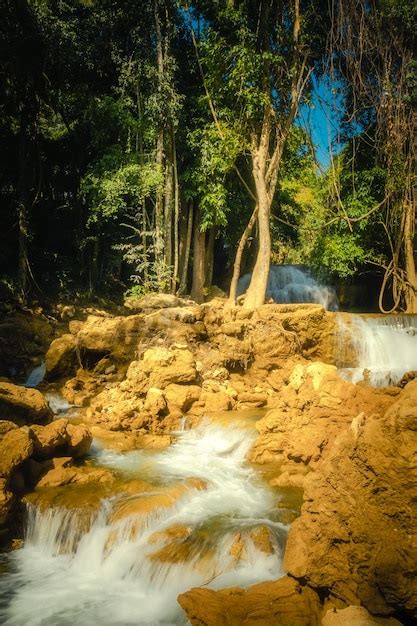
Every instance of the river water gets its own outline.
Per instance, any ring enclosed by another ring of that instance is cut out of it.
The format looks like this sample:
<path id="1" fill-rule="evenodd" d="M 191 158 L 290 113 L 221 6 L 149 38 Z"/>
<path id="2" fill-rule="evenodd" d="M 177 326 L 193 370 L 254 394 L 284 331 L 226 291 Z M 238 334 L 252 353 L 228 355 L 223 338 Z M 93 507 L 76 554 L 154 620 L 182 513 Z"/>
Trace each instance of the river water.
<path id="1" fill-rule="evenodd" d="M 405 374 L 410 371 L 417 371 L 417 315 L 401 315 L 379 316 L 352 315 L 348 321 L 340 315 L 339 320 L 339 359 L 341 366 L 339 371 L 344 378 L 356 383 L 366 378 L 370 385 L 380 387 L 398 383 Z M 353 350 L 355 363 L 344 363 L 346 346 L 350 346 Z"/>
<path id="2" fill-rule="evenodd" d="M 115 495 L 106 499 L 88 521 L 79 509 L 28 507 L 26 538 L 23 548 L 3 556 L 3 566 L 0 570 L 0 622 L 6 626 L 51 626 L 174 625 L 187 623 L 176 599 L 178 594 L 195 586 L 206 585 L 212 588 L 249 585 L 260 581 L 276 579 L 283 575 L 281 562 L 288 526 L 280 520 L 280 497 L 245 460 L 256 435 L 253 425 L 239 423 L 238 427 L 207 422 L 194 429 L 179 434 L 175 443 L 165 451 L 157 453 L 138 451 L 123 454 L 110 451 L 95 444 L 92 453 L 96 464 L 112 468 L 127 480 L 146 478 L 152 491 Z M 254 538 L 253 531 L 260 527 L 269 530 L 270 550 L 262 551 Z"/>

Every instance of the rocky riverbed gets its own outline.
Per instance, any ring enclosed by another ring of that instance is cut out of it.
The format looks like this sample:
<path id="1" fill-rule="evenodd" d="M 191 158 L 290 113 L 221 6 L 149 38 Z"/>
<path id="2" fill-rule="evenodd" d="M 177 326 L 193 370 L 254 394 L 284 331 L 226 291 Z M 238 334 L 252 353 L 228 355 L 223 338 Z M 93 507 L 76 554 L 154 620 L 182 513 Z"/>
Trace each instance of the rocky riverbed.
<path id="1" fill-rule="evenodd" d="M 5 378 L 0 384 L 0 520 L 5 546 L 20 546 L 23 520 L 27 520 L 25 546 L 14 552 L 0 577 L 4 621 L 9 624 L 67 624 L 72 609 L 80 625 L 99 619 L 104 624 L 193 624 L 201 626 L 268 624 L 295 626 L 417 623 L 416 439 L 417 387 L 413 372 L 397 376 L 396 386 L 373 388 L 366 381 L 356 384 L 340 377 L 340 368 L 358 368 L 355 341 L 345 332 L 341 364 L 340 328 L 351 323 L 349 316 L 330 313 L 318 305 L 266 305 L 255 311 L 227 307 L 220 299 L 201 305 L 169 296 L 154 296 L 129 303 L 127 314 L 116 316 L 103 311 L 77 317 L 76 311 L 45 353 L 45 379 L 39 389 L 26 389 Z M 59 403 L 46 401 L 49 396 L 76 408 L 74 415 L 57 415 Z M 42 556 L 37 582 L 28 564 L 35 553 Z M 34 596 L 43 598 L 44 610 L 28 619 Z M 295 494 L 303 490 L 305 499 L 298 517 Z M 100 605 L 100 591 L 105 583 L 112 592 Z M 58 588 L 65 590 L 57 604 L 51 599 Z M 105 609 L 125 603 L 126 611 Z"/>

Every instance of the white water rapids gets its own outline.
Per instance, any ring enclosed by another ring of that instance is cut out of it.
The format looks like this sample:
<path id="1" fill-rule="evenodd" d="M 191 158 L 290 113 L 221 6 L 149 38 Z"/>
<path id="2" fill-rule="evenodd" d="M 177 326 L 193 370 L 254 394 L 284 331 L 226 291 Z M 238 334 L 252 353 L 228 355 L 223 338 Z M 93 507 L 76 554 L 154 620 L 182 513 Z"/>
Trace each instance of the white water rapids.
<path id="1" fill-rule="evenodd" d="M 246 463 L 245 458 L 255 436 L 254 430 L 206 424 L 180 434 L 176 443 L 164 452 L 153 454 L 138 451 L 122 454 L 96 449 L 98 462 L 140 479 L 147 464 L 163 484 L 154 488 L 156 493 L 171 483 L 180 484 L 191 478 L 201 479 L 207 483 L 207 488 L 190 488 L 170 506 L 126 517 L 113 517 L 123 495 L 104 501 L 92 524 L 83 531 L 78 512 L 52 508 L 44 512 L 29 506 L 26 539 L 23 548 L 7 556 L 6 573 L 0 574 L 0 622 L 6 626 L 52 626 L 173 625 L 187 623 L 176 599 L 178 594 L 194 586 L 207 585 L 211 587 L 242 586 L 265 580 L 277 579 L 282 575 L 281 555 L 287 527 L 274 519 L 278 498 Z M 175 526 L 185 526 L 190 530 L 187 540 L 192 542 L 191 557 L 182 562 L 163 562 L 152 558 L 152 554 L 163 548 L 164 541 L 149 542 L 150 536 Z M 269 527 L 274 551 L 269 555 L 257 549 L 248 532 L 261 525 Z M 238 531 L 244 539 L 246 557 L 238 560 L 229 553 Z M 128 501 L 148 497 L 149 492 L 127 497 Z"/>
<path id="2" fill-rule="evenodd" d="M 398 383 L 406 372 L 417 370 L 417 315 L 403 315 L 377 316 L 369 317 L 354 315 L 348 324 L 339 317 L 339 357 L 341 362 L 340 373 L 346 379 L 356 383 L 366 378 L 371 386 L 385 386 Z M 347 343 L 351 345 L 356 355 L 356 364 L 344 365 L 344 347 Z"/>
<path id="3" fill-rule="evenodd" d="M 267 297 L 272 299 L 277 303 L 285 304 L 292 303 L 315 303 L 320 304 L 329 310 L 338 310 L 338 303 L 336 293 L 333 288 L 319 283 L 313 278 L 307 269 L 302 269 L 294 265 L 271 265 L 269 275 L 267 289 Z M 238 295 L 245 293 L 250 283 L 251 273 L 243 275 L 239 280 L 238 285 Z"/>

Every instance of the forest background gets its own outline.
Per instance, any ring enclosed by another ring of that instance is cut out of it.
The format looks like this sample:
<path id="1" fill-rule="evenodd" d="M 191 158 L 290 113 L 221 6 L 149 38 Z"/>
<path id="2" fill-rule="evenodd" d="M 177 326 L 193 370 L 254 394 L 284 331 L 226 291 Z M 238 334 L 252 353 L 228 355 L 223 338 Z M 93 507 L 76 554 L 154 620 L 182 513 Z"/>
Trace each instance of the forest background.
<path id="1" fill-rule="evenodd" d="M 215 283 L 229 293 L 230 302 L 236 302 L 238 277 L 246 270 L 253 273 L 243 306 L 251 308 L 264 303 L 270 263 L 309 265 L 325 281 L 348 283 L 367 280 L 378 285 L 380 310 L 417 312 L 417 276 L 415 262 L 417 82 L 416 42 L 417 10 L 414 0 L 204 0 L 193 2 L 169 0 L 5 0 L 0 7 L 0 133 L 2 152 L 0 175 L 0 269 L 4 287 L 23 302 L 44 295 L 69 298 L 160 291 L 190 295 L 200 303 Z M 308 120 L 321 123 L 315 111 L 322 100 L 329 111 L 327 128 L 329 153 L 325 163 L 316 154 L 324 147 Z"/>

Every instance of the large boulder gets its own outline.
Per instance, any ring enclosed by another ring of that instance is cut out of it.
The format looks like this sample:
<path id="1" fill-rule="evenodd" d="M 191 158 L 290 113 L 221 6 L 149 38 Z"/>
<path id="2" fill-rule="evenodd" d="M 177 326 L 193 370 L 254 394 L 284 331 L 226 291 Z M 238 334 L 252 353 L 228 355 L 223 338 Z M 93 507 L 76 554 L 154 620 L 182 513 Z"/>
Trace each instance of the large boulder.
<path id="1" fill-rule="evenodd" d="M 268 626 L 318 626 L 320 622 L 320 603 L 317 594 L 307 587 L 302 586 L 294 580 L 288 577 L 284 577 L 277 581 L 259 583 L 245 590 L 238 588 L 223 589 L 216 591 L 202 587 L 193 589 L 178 596 L 178 601 L 184 610 L 192 626 L 252 626 L 256 624 Z"/>
<path id="2" fill-rule="evenodd" d="M 59 419 L 44 427 L 36 426 L 32 426 L 33 440 L 34 445 L 33 456 L 38 460 L 46 459 L 57 456 L 65 456 L 80 457 L 85 455 L 89 450 L 92 440 L 92 436 L 89 430 L 83 424 L 77 425 L 70 424 L 67 419 Z"/>
<path id="3" fill-rule="evenodd" d="M 14 470 L 21 466 L 23 462 L 30 458 L 33 452 L 34 448 L 33 436 L 31 430 L 27 428 L 20 428 L 11 430 L 4 435 L 0 442 L 0 478 L 7 479 L 10 477 Z"/>
<path id="4" fill-rule="evenodd" d="M 333 595 L 349 604 L 364 605 L 371 613 L 383 615 L 398 610 L 412 619 L 417 620 L 417 579 L 416 575 L 417 531 L 417 466 L 416 461 L 417 439 L 417 380 L 407 385 L 397 400 L 382 417 L 360 415 L 352 420 L 350 427 L 335 439 L 325 458 L 307 480 L 301 517 L 294 522 L 290 530 L 283 564 L 289 573 L 316 588 L 326 589 Z"/>
<path id="5" fill-rule="evenodd" d="M 76 340 L 73 334 L 65 334 L 53 341 L 49 347 L 45 357 L 46 373 L 47 378 L 52 379 L 68 375 L 74 372 L 77 363 L 76 348 Z"/>
<path id="6" fill-rule="evenodd" d="M 360 413 L 367 415 L 383 415 L 387 408 L 394 402 L 399 389 L 383 390 L 357 386 L 340 378 L 334 366 L 318 362 L 308 363 L 295 365 L 275 401 L 275 408 L 268 412 L 256 425 L 260 435 L 251 452 L 251 460 L 260 463 L 291 461 L 296 464 L 308 465 L 312 467 L 321 460 L 336 437 L 349 426 L 353 418 Z"/>
<path id="7" fill-rule="evenodd" d="M 144 323 L 143 316 L 137 315 L 133 315 L 125 317 L 106 317 L 90 315 L 77 333 L 76 338 L 80 352 L 81 359 L 85 360 L 88 365 L 90 361 L 98 360 L 103 356 L 111 353 L 116 360 L 127 361 L 132 358 L 137 348 L 140 335 L 144 332 Z"/>
<path id="8" fill-rule="evenodd" d="M 142 297 L 130 296 L 125 300 L 125 306 L 130 309 L 137 312 L 147 312 L 159 309 L 164 309 L 184 307 L 188 307 L 196 304 L 191 300 L 183 299 L 171 294 L 156 293 L 143 296 Z"/>
<path id="9" fill-rule="evenodd" d="M 195 402 L 199 400 L 201 393 L 201 389 L 199 386 L 190 384 L 182 384 L 170 383 L 165 390 L 165 397 L 168 407 L 170 413 L 175 411 L 186 412 L 190 409 Z"/>
<path id="10" fill-rule="evenodd" d="M 185 383 L 194 382 L 197 375 L 195 361 L 192 352 L 185 347 L 177 348 L 150 348 L 144 352 L 142 360 L 132 362 L 127 372 L 127 385 L 136 390 L 145 392 L 152 387 L 164 389 L 171 383 Z"/>
<path id="11" fill-rule="evenodd" d="M 0 527 L 2 527 L 6 522 L 15 498 L 10 484 L 13 474 L 21 467 L 23 463 L 29 459 L 33 452 L 33 447 L 32 434 L 28 428 L 21 428 L 19 429 L 11 429 L 3 436 L 0 442 Z"/>
<path id="12" fill-rule="evenodd" d="M 0 382 L 0 419 L 12 421 L 20 426 L 32 423 L 47 423 L 52 417 L 52 412 L 47 401 L 41 392 L 37 390 L 23 387 L 10 383 L 4 382 Z"/>

